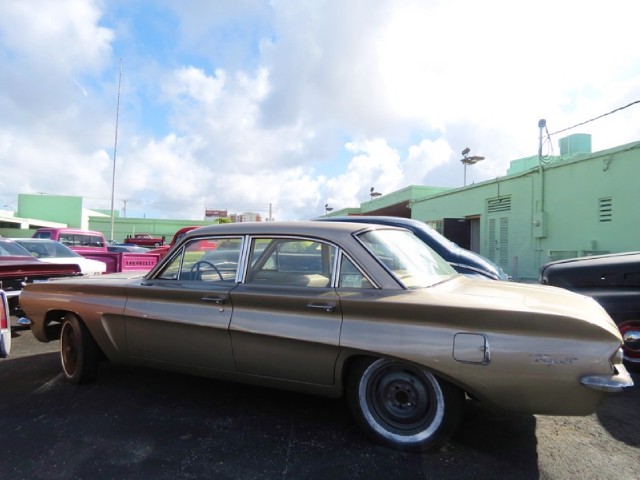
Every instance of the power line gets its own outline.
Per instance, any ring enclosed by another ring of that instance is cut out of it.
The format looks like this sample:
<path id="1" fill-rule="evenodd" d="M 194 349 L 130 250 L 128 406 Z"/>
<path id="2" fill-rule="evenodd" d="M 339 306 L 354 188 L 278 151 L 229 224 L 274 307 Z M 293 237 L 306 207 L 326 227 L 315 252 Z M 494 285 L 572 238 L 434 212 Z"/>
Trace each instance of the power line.
<path id="1" fill-rule="evenodd" d="M 625 106 L 620 107 L 609 112 L 577 124 L 570 127 L 559 130 L 548 135 L 550 136 L 558 134 L 572 129 L 581 126 L 617 112 L 623 110 L 636 104 L 640 103 L 640 99 L 635 101 Z"/>

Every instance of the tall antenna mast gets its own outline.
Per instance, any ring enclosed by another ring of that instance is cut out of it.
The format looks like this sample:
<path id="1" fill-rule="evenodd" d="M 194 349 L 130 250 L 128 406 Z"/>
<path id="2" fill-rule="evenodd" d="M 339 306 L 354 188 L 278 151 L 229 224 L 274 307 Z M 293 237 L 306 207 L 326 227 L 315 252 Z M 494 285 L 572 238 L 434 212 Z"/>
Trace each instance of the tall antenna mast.
<path id="1" fill-rule="evenodd" d="M 122 72 L 122 62 L 123 64 L 122 57 L 120 59 L 119 78 L 118 85 L 117 102 L 114 145 L 113 156 L 112 190 L 111 191 L 111 212 L 110 235 L 109 239 L 112 241 L 114 240 L 114 220 L 115 216 L 114 211 L 115 182 L 116 164 L 117 149 L 118 133 L 119 111 L 120 103 L 120 96 Z"/>

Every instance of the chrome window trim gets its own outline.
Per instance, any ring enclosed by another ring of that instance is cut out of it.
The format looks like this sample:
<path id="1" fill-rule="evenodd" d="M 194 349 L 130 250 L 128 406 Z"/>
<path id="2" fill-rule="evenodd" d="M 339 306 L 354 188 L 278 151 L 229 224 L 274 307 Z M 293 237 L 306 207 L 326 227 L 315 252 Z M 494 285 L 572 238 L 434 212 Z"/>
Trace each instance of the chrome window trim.
<path id="1" fill-rule="evenodd" d="M 390 276 L 403 290 L 408 291 L 408 287 L 402 283 L 392 271 L 368 248 L 360 238 L 362 234 L 372 231 L 385 230 L 406 230 L 401 228 L 390 226 L 377 226 L 373 228 L 365 228 L 361 230 L 354 232 L 352 235 L 361 246 Z"/>
<path id="2" fill-rule="evenodd" d="M 364 278 L 372 285 L 374 289 L 380 290 L 381 288 L 380 284 L 367 274 L 356 261 L 342 249 L 339 249 L 339 254 L 335 256 L 337 261 L 339 256 L 339 263 L 338 268 L 336 268 L 334 272 L 335 274 L 333 279 L 332 284 L 335 288 L 356 288 L 354 287 L 339 287 L 340 271 L 341 273 L 343 257 L 350 261 Z"/>
<path id="3" fill-rule="evenodd" d="M 241 243 L 238 267 L 236 271 L 235 283 L 238 283 L 239 274 L 241 270 L 244 270 L 243 256 L 245 253 L 247 235 L 239 234 L 231 234 L 229 235 L 219 235 L 211 236 L 193 237 L 181 244 L 179 248 L 170 256 L 165 257 L 162 261 L 162 267 L 153 275 L 154 276 L 146 280 L 177 282 L 180 280 L 173 280 L 162 278 L 162 275 L 166 267 L 173 262 L 176 258 L 180 257 L 180 264 L 178 270 L 178 279 L 182 275 L 185 257 L 186 247 L 194 242 L 203 241 L 213 241 L 220 240 L 239 239 Z"/>
<path id="4" fill-rule="evenodd" d="M 254 240 L 261 239 L 276 239 L 293 240 L 310 241 L 323 244 L 328 245 L 335 250 L 335 257 L 337 258 L 341 249 L 337 244 L 322 238 L 299 235 L 286 235 L 278 234 L 274 235 L 264 234 L 249 234 L 245 236 L 247 238 L 245 251 L 246 257 L 242 258 L 242 275 L 239 281 L 237 278 L 237 282 L 245 284 L 251 246 Z M 333 270 L 330 282 L 330 286 L 325 288 L 334 288 L 334 278 L 336 270 L 335 259 L 334 260 Z M 316 287 L 304 287 L 307 288 L 318 288 Z"/>

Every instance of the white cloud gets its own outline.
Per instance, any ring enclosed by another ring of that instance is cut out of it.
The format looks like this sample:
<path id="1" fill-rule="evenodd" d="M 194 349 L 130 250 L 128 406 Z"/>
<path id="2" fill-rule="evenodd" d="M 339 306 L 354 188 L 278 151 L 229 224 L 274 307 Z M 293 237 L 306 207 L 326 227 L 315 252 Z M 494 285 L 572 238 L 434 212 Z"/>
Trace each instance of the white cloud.
<path id="1" fill-rule="evenodd" d="M 204 207 L 267 213 L 270 205 L 277 219 L 309 218 L 322 213 L 327 202 L 334 208 L 352 207 L 367 199 L 370 187 L 386 194 L 412 184 L 461 186 L 460 151 L 466 147 L 486 158 L 481 167 L 469 169 L 469 182 L 504 175 L 510 160 L 537 153 L 539 118 L 546 118 L 551 133 L 637 100 L 640 89 L 640 57 L 633 38 L 639 5 L 629 0 L 605 4 L 590 0 L 519 2 L 455 0 L 426 2 L 415 0 L 284 2 L 241 1 L 231 4 L 193 0 L 147 4 L 143 10 L 134 4 L 79 0 L 48 2 L 11 0 L 0 3 L 0 108 L 0 166 L 21 165 L 12 178 L 0 177 L 2 192 L 24 193 L 41 191 L 91 197 L 95 208 L 107 208 L 110 190 L 119 56 L 125 56 L 116 178 L 116 198 L 127 201 L 128 215 L 201 217 Z M 594 150 L 638 140 L 640 105 L 566 133 L 592 133 Z"/>

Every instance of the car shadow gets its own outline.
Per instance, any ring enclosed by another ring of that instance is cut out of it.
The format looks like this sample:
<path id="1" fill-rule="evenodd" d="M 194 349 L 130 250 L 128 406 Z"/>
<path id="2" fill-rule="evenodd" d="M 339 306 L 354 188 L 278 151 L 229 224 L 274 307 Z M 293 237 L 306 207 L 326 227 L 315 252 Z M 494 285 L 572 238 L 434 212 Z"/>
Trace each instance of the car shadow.
<path id="1" fill-rule="evenodd" d="M 102 472 L 103 478 L 196 478 L 204 472 L 211 478 L 340 478 L 361 479 L 488 478 L 512 478 L 539 479 L 536 450 L 535 417 L 528 415 L 511 415 L 492 410 L 468 400 L 465 415 L 457 434 L 440 449 L 424 455 L 395 451 L 372 443 L 355 425 L 344 400 L 326 398 L 107 363 L 101 364 L 97 381 L 83 386 L 67 384 L 60 375 L 57 353 L 37 355 L 36 366 L 26 368 L 35 357 L 17 358 L 10 367 L 17 372 L 25 368 L 42 372 L 48 381 L 38 383 L 31 373 L 26 380 L 11 376 L 12 389 L 17 386 L 17 395 L 9 416 L 0 407 L 0 437 L 8 448 L 5 458 L 17 459 L 10 469 L 20 477 L 37 477 L 37 469 L 45 465 L 53 477 L 68 478 L 92 472 Z M 33 449 L 42 438 L 48 438 L 46 448 Z M 30 451 L 30 462 L 19 461 L 23 451 Z M 0 377 L 6 379 L 6 373 L 0 364 Z M 10 431 L 22 433 L 7 437 Z M 7 429 L 7 422 L 18 425 Z"/>
<path id="2" fill-rule="evenodd" d="M 474 464 L 481 471 L 494 471 L 495 475 L 490 478 L 518 478 L 522 479 L 539 478 L 536 429 L 536 419 L 534 415 L 528 414 L 521 414 L 506 412 L 477 401 L 468 399 L 465 406 L 465 414 L 457 433 L 453 438 L 453 447 L 460 451 L 466 459 Z"/>
<path id="3" fill-rule="evenodd" d="M 640 374 L 633 373 L 634 386 L 620 393 L 608 397 L 597 411 L 597 418 L 600 423 L 612 437 L 633 447 L 640 447 L 640 414 L 638 414 L 638 406 L 640 406 Z M 629 415 L 629 412 L 636 412 L 636 415 Z"/>
<path id="4" fill-rule="evenodd" d="M 30 331 L 30 327 L 29 326 L 15 325 L 12 324 L 11 329 L 11 337 L 14 338 L 19 337 L 22 333 L 26 331 Z"/>

